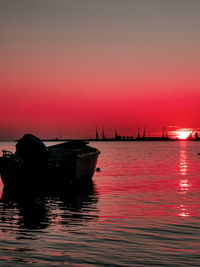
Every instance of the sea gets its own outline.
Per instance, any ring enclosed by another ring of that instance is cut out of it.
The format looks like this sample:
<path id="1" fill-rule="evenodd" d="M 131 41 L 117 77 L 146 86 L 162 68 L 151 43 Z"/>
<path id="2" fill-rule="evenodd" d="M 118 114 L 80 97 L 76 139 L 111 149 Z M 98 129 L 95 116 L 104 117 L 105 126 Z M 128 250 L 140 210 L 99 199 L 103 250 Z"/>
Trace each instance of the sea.
<path id="1" fill-rule="evenodd" d="M 1 193 L 0 200 L 0 266 L 35 266 L 39 267 L 52 266 L 164 266 L 200 266 L 200 154 L 200 141 L 146 141 L 108 142 L 91 142 L 90 145 L 98 148 L 101 152 L 97 166 L 101 171 L 94 174 L 92 186 L 71 189 L 60 192 L 50 192 L 42 194 L 22 194 L 17 191 L 13 194 L 6 193 L 1 182 L 0 189 Z M 0 142 L 0 150 L 4 149 L 15 151 L 15 142 Z"/>

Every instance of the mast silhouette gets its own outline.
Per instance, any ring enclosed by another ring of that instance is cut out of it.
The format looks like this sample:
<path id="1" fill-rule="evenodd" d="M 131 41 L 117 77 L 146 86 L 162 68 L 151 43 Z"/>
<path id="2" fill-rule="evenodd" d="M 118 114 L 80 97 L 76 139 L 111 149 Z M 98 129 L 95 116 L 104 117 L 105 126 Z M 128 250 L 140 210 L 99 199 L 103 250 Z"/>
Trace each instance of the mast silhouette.
<path id="1" fill-rule="evenodd" d="M 146 136 L 146 127 L 144 127 L 144 128 L 143 136 L 141 137 L 145 138 Z"/>
<path id="2" fill-rule="evenodd" d="M 117 131 L 115 126 L 115 138 L 117 141 L 118 137 Z"/>
<path id="3" fill-rule="evenodd" d="M 104 128 L 102 126 L 102 139 L 104 140 L 105 139 Z"/>
<path id="4" fill-rule="evenodd" d="M 162 138 L 164 139 L 165 138 L 164 131 L 164 127 L 162 127 Z"/>
<path id="5" fill-rule="evenodd" d="M 138 130 L 137 139 L 140 139 L 140 127 L 138 127 Z"/>
<path id="6" fill-rule="evenodd" d="M 96 140 L 100 139 L 99 138 L 97 127 L 96 128 Z"/>

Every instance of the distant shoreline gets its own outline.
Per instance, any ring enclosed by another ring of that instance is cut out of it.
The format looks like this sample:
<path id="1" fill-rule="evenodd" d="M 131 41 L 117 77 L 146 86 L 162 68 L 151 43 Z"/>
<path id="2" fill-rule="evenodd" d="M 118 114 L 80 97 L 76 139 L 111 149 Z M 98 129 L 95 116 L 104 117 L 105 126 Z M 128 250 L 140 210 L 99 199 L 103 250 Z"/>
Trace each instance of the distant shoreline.
<path id="1" fill-rule="evenodd" d="M 42 142 L 62 142 L 77 141 L 100 142 L 144 142 L 151 141 L 155 142 L 159 141 L 164 142 L 179 141 L 177 142 L 184 141 L 200 141 L 200 138 L 196 139 L 174 139 L 170 138 L 164 139 L 161 137 L 145 137 L 147 138 L 133 139 L 123 139 L 119 140 L 106 138 L 104 139 L 56 139 L 41 139 Z M 17 140 L 0 140 L 0 142 L 16 142 L 19 140 L 15 139 Z"/>
<path id="2" fill-rule="evenodd" d="M 144 139 L 123 139 L 119 140 L 113 139 L 42 139 L 43 142 L 59 142 L 76 141 L 81 141 L 98 142 L 138 142 L 155 141 L 160 141 L 164 142 L 173 141 L 200 141 L 200 139 L 170 139 L 172 138 L 165 139 L 157 137 L 152 137 L 148 138 L 148 137 Z"/>

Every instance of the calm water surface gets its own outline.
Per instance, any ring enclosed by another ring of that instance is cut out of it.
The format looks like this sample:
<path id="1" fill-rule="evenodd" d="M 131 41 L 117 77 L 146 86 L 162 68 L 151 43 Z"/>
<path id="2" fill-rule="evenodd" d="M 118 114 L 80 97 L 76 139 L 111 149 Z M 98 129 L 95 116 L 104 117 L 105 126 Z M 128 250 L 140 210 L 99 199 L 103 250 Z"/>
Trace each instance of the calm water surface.
<path id="1" fill-rule="evenodd" d="M 92 145 L 100 149 L 101 153 L 98 164 L 101 169 L 101 173 L 95 173 L 92 187 L 84 189 L 78 189 L 73 192 L 56 192 L 40 195 L 32 195 L 28 193 L 23 196 L 3 193 L 3 187 L 1 183 L 0 218 L 0 266 L 200 266 L 200 157 L 198 153 L 200 149 L 200 142 L 186 142 L 179 142 L 93 142 Z M 15 150 L 14 143 L 0 143 L 0 150 L 4 149 Z"/>

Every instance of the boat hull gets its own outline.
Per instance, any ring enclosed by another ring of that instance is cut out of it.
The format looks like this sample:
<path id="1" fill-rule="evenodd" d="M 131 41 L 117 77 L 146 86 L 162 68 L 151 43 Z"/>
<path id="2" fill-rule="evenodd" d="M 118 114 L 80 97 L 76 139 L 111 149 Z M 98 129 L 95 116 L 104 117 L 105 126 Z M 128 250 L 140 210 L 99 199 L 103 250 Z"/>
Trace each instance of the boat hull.
<path id="1" fill-rule="evenodd" d="M 33 164 L 26 165 L 12 157 L 8 158 L 0 157 L 0 169 L 1 177 L 4 187 L 11 188 L 19 187 L 23 188 L 52 187 L 58 187 L 67 186 L 71 184 L 81 184 L 88 183 L 92 178 L 96 169 L 97 160 L 100 152 L 98 151 L 88 153 L 83 155 L 79 154 L 76 155 L 67 160 L 61 162 L 57 162 L 49 161 L 46 166 L 37 166 Z"/>

